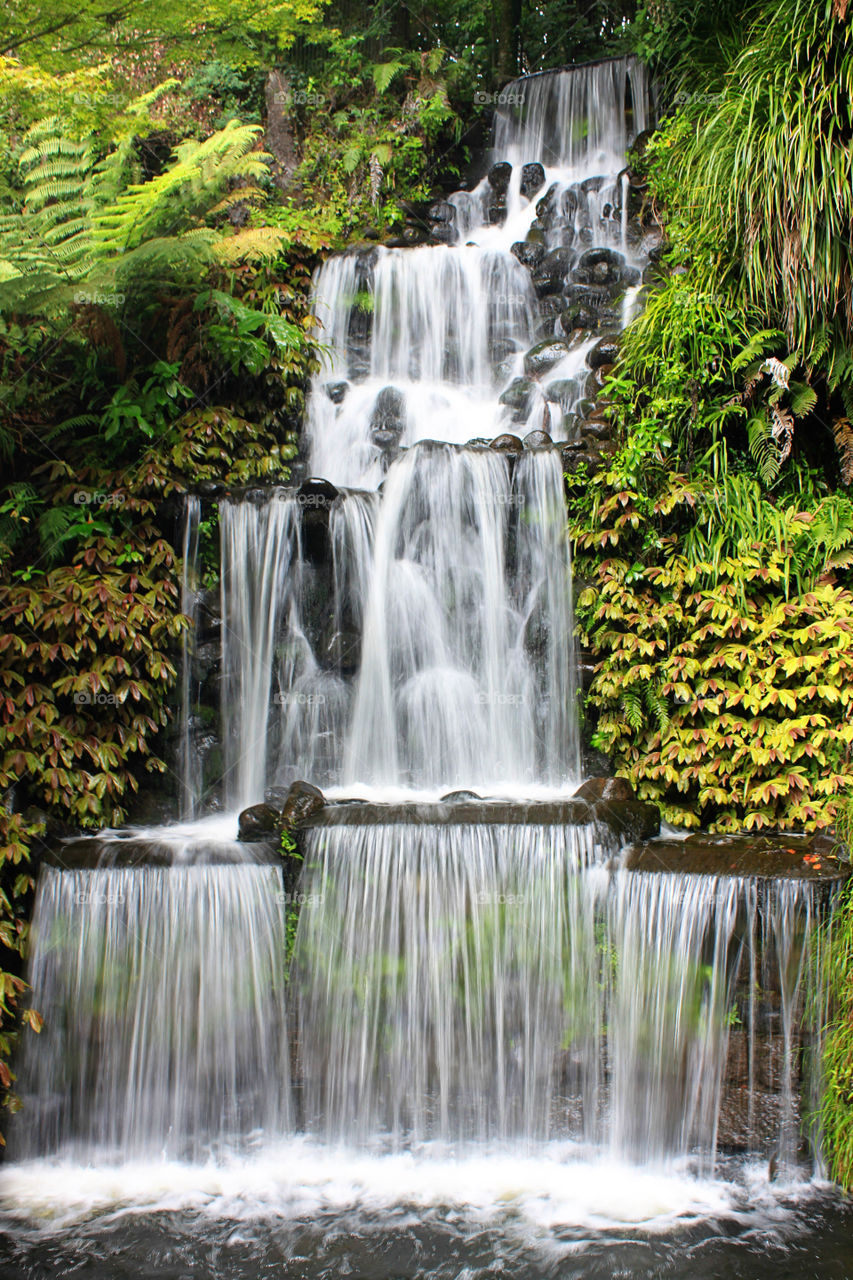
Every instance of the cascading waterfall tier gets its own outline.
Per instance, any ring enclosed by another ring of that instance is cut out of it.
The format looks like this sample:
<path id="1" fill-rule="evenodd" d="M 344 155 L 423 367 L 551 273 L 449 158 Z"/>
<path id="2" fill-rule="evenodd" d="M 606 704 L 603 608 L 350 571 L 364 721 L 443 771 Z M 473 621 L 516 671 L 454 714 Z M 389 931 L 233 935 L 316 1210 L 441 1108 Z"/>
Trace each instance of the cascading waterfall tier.
<path id="1" fill-rule="evenodd" d="M 588 410 L 595 388 L 587 360 L 597 332 L 618 329 L 628 315 L 650 244 L 640 228 L 629 227 L 624 168 L 627 145 L 651 118 L 646 71 L 633 59 L 622 59 L 517 82 L 504 96 L 521 106 L 498 111 L 492 156 L 513 168 L 504 185 L 494 186 L 491 173 L 473 192 L 457 192 L 444 207 L 456 244 L 411 249 L 372 247 L 329 259 L 316 275 L 314 308 L 327 351 L 308 400 L 305 429 L 311 471 L 339 485 L 376 489 L 399 450 L 431 438 L 461 444 L 474 438 L 488 439 L 509 428 L 525 434 L 544 427 L 557 440 L 571 438 L 579 415 Z M 532 371 L 524 355 L 541 339 L 559 343 Z M 586 307 L 580 319 L 571 311 L 581 299 Z"/>
<path id="2" fill-rule="evenodd" d="M 28 1042 L 21 1073 L 24 1110 L 13 1148 L 18 1157 L 60 1153 L 84 1160 L 130 1160 L 144 1156 L 200 1157 L 221 1144 L 239 1148 L 254 1130 L 281 1133 L 289 1119 L 288 1066 L 284 997 L 285 903 L 280 871 L 270 866 L 230 865 L 67 871 L 45 867 L 41 873 L 33 924 L 34 939 L 29 978 L 45 1023 L 40 1039 Z"/>
<path id="3" fill-rule="evenodd" d="M 781 1168 L 797 1162 L 801 1018 L 817 913 L 814 887 L 803 883 L 608 870 L 593 828 L 401 825 L 328 828 L 311 834 L 305 890 L 319 905 L 301 916 L 295 956 L 295 984 L 300 993 L 299 1051 L 306 1124 L 333 1140 L 359 1143 L 382 1136 L 392 1145 L 427 1140 L 576 1141 L 576 1159 L 601 1150 L 642 1165 L 691 1155 L 705 1171 L 713 1166 L 723 1095 L 730 1086 L 731 1058 L 747 1057 L 748 1140 L 774 1152 Z"/>
<path id="4" fill-rule="evenodd" d="M 694 1173 L 712 1172 L 718 1142 L 772 1155 L 778 1168 L 793 1172 L 800 1154 L 800 1096 L 809 1076 L 803 1048 L 819 1051 L 820 1008 L 805 1009 L 808 982 L 820 990 L 820 954 L 816 944 L 820 888 L 804 881 L 648 873 L 620 870 L 612 837 L 595 825 L 402 823 L 310 829 L 303 838 L 304 870 L 297 890 L 286 894 L 280 869 L 251 863 L 78 871 L 43 869 L 35 915 L 31 980 L 46 1029 L 28 1042 L 21 1073 L 24 1109 L 12 1137 L 16 1158 L 53 1155 L 99 1163 L 167 1156 L 194 1159 L 307 1137 L 383 1153 L 428 1142 L 517 1151 L 560 1142 L 563 1161 L 601 1160 L 660 1169 L 689 1157 Z M 286 983 L 287 915 L 298 904 L 298 927 Z M 283 998 L 294 1011 L 292 1048 Z"/>
<path id="5" fill-rule="evenodd" d="M 317 528 L 318 511 L 293 494 L 222 504 L 224 665 L 229 799 L 236 805 L 259 801 L 267 786 L 287 786 L 295 777 L 306 776 L 325 788 L 367 786 L 439 791 L 472 785 L 512 792 L 561 787 L 579 774 L 571 574 L 560 458 L 550 451 L 528 452 L 515 463 L 491 450 L 462 450 L 438 444 L 406 452 L 390 469 L 380 503 L 371 494 L 340 493 Z"/>

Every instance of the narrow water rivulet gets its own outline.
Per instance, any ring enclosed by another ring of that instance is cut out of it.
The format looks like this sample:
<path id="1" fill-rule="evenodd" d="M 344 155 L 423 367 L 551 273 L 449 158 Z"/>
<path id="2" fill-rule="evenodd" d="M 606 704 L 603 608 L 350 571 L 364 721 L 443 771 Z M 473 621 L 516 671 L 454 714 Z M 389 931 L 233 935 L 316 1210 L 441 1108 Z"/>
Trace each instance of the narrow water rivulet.
<path id="1" fill-rule="evenodd" d="M 409 249 L 368 246 L 327 259 L 314 283 L 326 352 L 307 399 L 302 485 L 232 494 L 220 502 L 224 807 L 232 816 L 306 778 L 335 801 L 411 806 L 412 821 L 318 823 L 301 833 L 298 881 L 272 853 L 212 841 L 200 828 L 145 832 L 159 865 L 109 865 L 41 870 L 29 977 L 46 1026 L 17 1063 L 22 1101 L 2 1179 L 2 1211 L 24 1233 L 70 1231 L 82 1250 L 109 1250 L 136 1235 L 160 1256 L 161 1212 L 175 1213 L 181 1249 L 234 1247 L 220 1274 L 246 1277 L 310 1249 L 303 1275 L 487 1276 L 494 1255 L 521 1276 L 535 1253 L 554 1259 L 606 1247 L 602 1275 L 618 1264 L 627 1235 L 655 1255 L 664 1232 L 689 1232 L 697 1248 L 719 1230 L 784 1242 L 819 1191 L 819 1146 L 810 1141 L 821 1003 L 820 928 L 828 891 L 806 881 L 625 870 L 618 840 L 604 821 L 431 821 L 417 805 L 455 793 L 482 805 L 571 797 L 582 778 L 572 573 L 564 490 L 567 456 L 588 448 L 602 344 L 630 318 L 653 241 L 629 215 L 625 149 L 651 120 L 652 96 L 644 70 L 628 59 L 518 81 L 525 110 L 498 112 L 491 175 L 445 202 L 445 243 Z M 197 818 L 205 789 L 188 726 L 195 713 L 191 641 L 184 643 L 179 812 Z M 196 609 L 200 505 L 190 498 L 184 520 L 184 611 Z M 388 1266 L 341 1244 L 341 1270 L 316 1260 L 335 1232 L 388 1239 Z"/>

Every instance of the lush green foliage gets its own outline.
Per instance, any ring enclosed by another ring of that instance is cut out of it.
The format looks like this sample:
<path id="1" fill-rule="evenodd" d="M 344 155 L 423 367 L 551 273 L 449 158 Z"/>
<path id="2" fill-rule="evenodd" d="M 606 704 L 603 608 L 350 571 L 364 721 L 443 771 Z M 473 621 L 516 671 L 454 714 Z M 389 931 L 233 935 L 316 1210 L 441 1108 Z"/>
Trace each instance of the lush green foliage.
<path id="1" fill-rule="evenodd" d="M 575 505 L 580 517 L 573 533 L 584 555 L 576 566 L 593 580 L 577 601 L 582 629 L 600 662 L 589 698 L 598 715 L 595 740 L 643 797 L 658 803 L 665 818 L 679 825 L 727 831 L 773 827 L 809 830 L 832 822 L 840 802 L 853 785 L 853 596 L 835 574 L 853 559 L 853 505 L 848 500 L 803 494 L 801 503 L 779 507 L 762 498 L 756 482 L 730 478 L 724 486 L 673 476 L 652 499 L 627 486 L 615 470 Z"/>
<path id="2" fill-rule="evenodd" d="M 322 11 L 322 0 L 259 0 L 249 8 L 236 0 L 193 0 L 192 5 L 176 5 L 166 0 L 97 0 L 81 7 L 72 0 L 10 0 L 5 15 L 4 52 L 25 58 L 53 71 L 65 71 L 71 63 L 99 63 L 112 53 L 129 60 L 139 56 L 151 44 L 208 62 L 213 54 L 226 55 L 238 65 L 268 57 L 291 44 L 302 25 L 317 19 Z"/>
<path id="3" fill-rule="evenodd" d="M 757 474 L 770 484 L 790 455 L 825 460 L 836 438 L 842 479 L 853 480 L 853 381 L 850 229 L 853 212 L 850 184 L 841 176 L 849 166 L 853 65 L 851 23 L 832 3 L 788 0 L 770 12 L 756 10 L 725 40 L 690 19 L 679 50 L 681 82 L 677 110 L 664 123 L 637 165 L 649 178 L 651 197 L 666 225 L 671 275 L 631 334 L 615 395 L 622 409 L 634 471 L 659 446 L 677 453 L 677 465 L 691 467 L 695 456 L 720 438 L 753 458 Z M 657 7 L 674 22 L 688 19 L 678 3 Z M 696 60 L 689 52 L 704 33 L 703 55 Z M 661 441 L 654 440 L 655 419 L 662 421 Z"/>
<path id="4" fill-rule="evenodd" d="M 850 1030 L 853 1025 L 853 887 L 848 883 L 839 896 L 833 913 L 821 930 L 818 955 L 827 983 L 828 1020 L 825 1027 L 820 1065 L 823 1086 L 818 1116 L 824 1154 L 828 1164 L 828 1175 L 848 1191 L 853 1185 L 853 1037 Z"/>

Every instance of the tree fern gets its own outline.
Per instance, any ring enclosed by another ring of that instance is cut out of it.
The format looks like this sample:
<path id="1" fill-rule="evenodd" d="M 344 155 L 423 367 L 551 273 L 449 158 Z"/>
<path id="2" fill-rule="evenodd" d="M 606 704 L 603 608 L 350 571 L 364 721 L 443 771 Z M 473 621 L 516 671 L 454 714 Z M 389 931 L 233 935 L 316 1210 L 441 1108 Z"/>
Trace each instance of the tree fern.
<path id="1" fill-rule="evenodd" d="M 56 315 L 74 304 L 104 301 L 117 305 L 141 283 L 174 282 L 176 278 L 199 279 L 214 257 L 216 244 L 228 238 L 212 224 L 232 206 L 257 191 L 256 182 L 266 172 L 267 154 L 253 150 L 260 128 L 233 121 L 203 141 L 187 140 L 176 147 L 172 163 L 160 174 L 144 183 L 129 182 L 131 137 L 125 138 L 109 156 L 98 164 L 91 140 L 77 141 L 64 137 L 59 119 L 40 120 L 29 132 L 20 165 L 24 199 L 21 211 L 0 220 L 0 308 L 21 313 Z"/>

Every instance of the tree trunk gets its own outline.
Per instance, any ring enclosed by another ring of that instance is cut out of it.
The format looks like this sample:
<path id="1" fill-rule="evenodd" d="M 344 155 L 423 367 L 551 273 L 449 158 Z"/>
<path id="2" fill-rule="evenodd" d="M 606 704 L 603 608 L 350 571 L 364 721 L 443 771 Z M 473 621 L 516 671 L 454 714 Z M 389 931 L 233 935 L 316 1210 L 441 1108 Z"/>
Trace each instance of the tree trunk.
<path id="1" fill-rule="evenodd" d="M 495 60 L 497 73 L 502 82 L 515 78 L 519 72 L 520 32 L 521 20 L 521 0 L 496 0 L 497 10 L 497 47 Z"/>
<path id="2" fill-rule="evenodd" d="M 289 78 L 280 71 L 274 70 L 269 73 L 265 88 L 266 114 L 265 147 L 274 157 L 271 169 L 272 178 L 281 191 L 286 191 L 291 184 L 299 160 L 297 139 L 293 119 L 294 100 Z"/>

